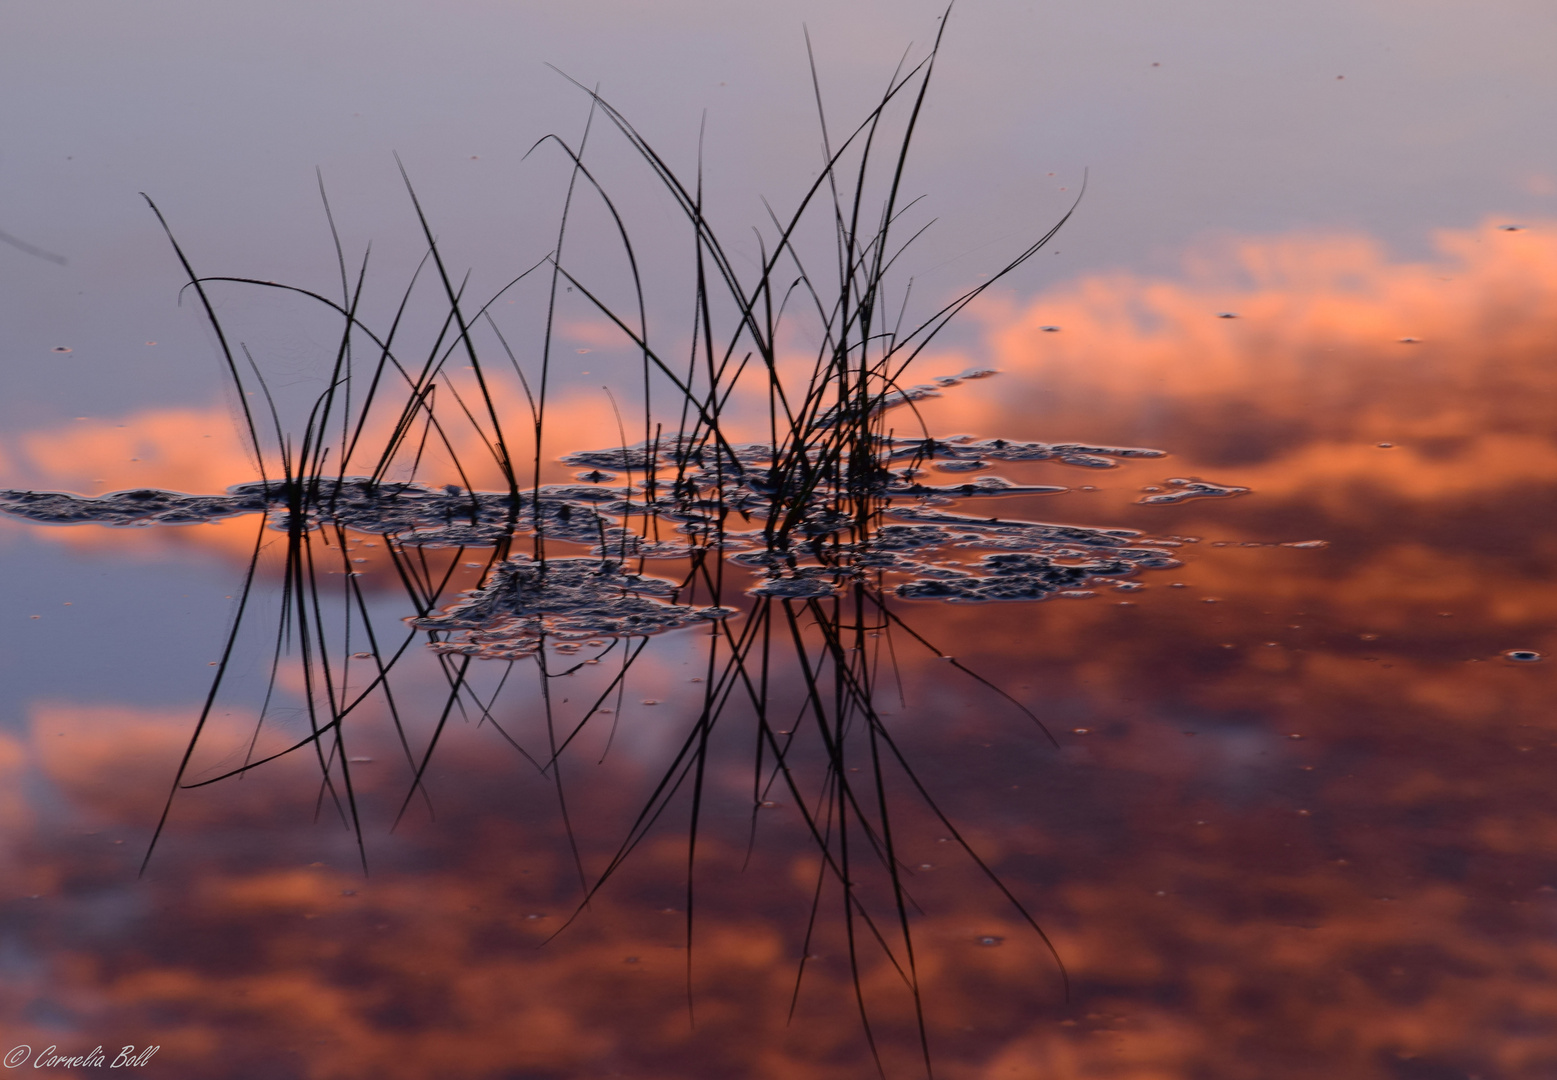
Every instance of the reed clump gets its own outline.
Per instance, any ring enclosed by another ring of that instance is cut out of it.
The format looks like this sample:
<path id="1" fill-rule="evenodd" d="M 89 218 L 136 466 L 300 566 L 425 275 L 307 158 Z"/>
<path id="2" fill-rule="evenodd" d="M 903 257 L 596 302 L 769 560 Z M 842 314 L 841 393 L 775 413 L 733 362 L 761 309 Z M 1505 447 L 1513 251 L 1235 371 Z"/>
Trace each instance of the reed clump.
<path id="1" fill-rule="evenodd" d="M 569 176 L 553 250 L 488 298 L 476 302 L 452 270 L 410 178 L 405 183 L 426 250 L 387 327 L 371 327 L 363 314 L 368 258 L 352 273 L 332 217 L 342 291 L 338 297 L 287 284 L 199 274 L 167 229 L 192 291 L 213 327 L 262 479 L 244 490 L 265 512 L 233 628 L 159 825 L 159 836 L 179 791 L 245 774 L 287 753 L 312 753 L 321 772 L 320 800 L 355 831 L 365 867 L 367 849 L 348 750 L 353 718 L 371 701 L 392 719 L 409 772 L 401 815 L 418 802 L 431 806 L 427 767 L 454 717 L 489 720 L 567 805 L 564 764 L 575 738 L 619 699 L 652 632 L 695 624 L 706 641 L 701 699 L 687 707 L 680 742 L 610 860 L 589 868 L 574 848 L 584 901 L 607 883 L 653 828 L 679 813 L 687 834 L 686 937 L 694 942 L 695 872 L 712 747 L 733 725 L 753 747 L 752 812 L 779 791 L 799 811 L 818 857 L 808 939 L 824 909 L 840 914 L 863 1028 L 875 1052 L 871 1004 L 860 976 L 863 950 L 882 949 L 915 1003 L 925 1068 L 931 1063 L 912 934 L 913 912 L 893 811 L 908 799 L 922 805 L 1046 944 L 1040 925 L 945 815 L 875 703 L 898 643 L 944 656 L 880 583 L 885 553 L 908 542 L 883 517 L 891 502 L 924 491 L 914 474 L 939 448 L 924 428 L 904 437 L 891 426 L 927 389 L 910 382 L 909 369 L 955 316 L 1052 239 L 1063 218 L 976 286 L 916 316 L 899 264 L 917 233 L 906 234 L 904 178 L 942 41 L 926 54 L 894 72 L 879 102 L 855 126 L 837 133 L 816 95 L 824 163 L 787 216 L 771 215 L 749 269 L 706 215 L 701 175 L 680 175 L 616 106 L 585 86 L 590 118 L 578 143 L 551 135 L 535 149 L 560 154 Z M 281 617 L 273 635 L 266 707 L 287 664 L 300 670 L 308 732 L 274 753 L 252 752 L 240 766 L 195 782 L 189 764 L 224 692 L 254 590 L 260 547 L 279 528 L 286 535 Z M 569 290 L 629 342 L 639 364 L 642 397 L 636 437 L 601 451 L 551 445 L 547 411 L 557 386 L 557 305 Z M 233 284 L 298 294 L 334 313 L 341 327 L 322 391 L 290 430 L 258 362 L 225 331 L 211 292 Z M 586 155 L 595 128 L 624 141 L 685 224 L 691 249 L 691 331 L 669 336 L 689 351 L 672 358 L 650 331 L 643 259 L 621 207 Z M 617 238 L 632 300 L 618 306 L 569 255 L 569 231 L 587 200 Z M 407 625 L 377 625 L 348 552 L 362 535 L 379 537 L 412 611 Z M 542 694 L 510 707 L 536 720 L 542 741 L 524 743 L 492 694 L 476 691 L 475 663 L 537 664 Z M 437 716 L 407 716 L 394 691 L 395 672 L 416 642 L 431 641 L 447 687 Z M 544 291 L 546 316 L 526 365 L 495 317 L 498 300 L 520 287 Z M 622 661 L 590 707 L 564 721 L 548 686 L 612 652 Z M 430 344 L 405 344 L 413 294 L 431 288 L 443 310 Z M 732 402 L 766 401 L 764 442 L 733 436 Z M 482 588 L 459 604 L 448 594 L 456 565 L 477 551 L 485 565 Z M 818 347 L 801 371 L 783 351 L 788 324 L 803 316 Z M 778 681 L 804 688 L 801 718 L 774 716 Z M 586 471 L 574 486 L 543 482 L 553 452 Z M 831 245 L 802 251 L 819 218 Z M 501 615 L 506 652 L 496 647 L 491 613 Z M 478 490 L 477 472 L 501 477 L 497 490 Z M 435 468 L 449 473 L 441 486 L 420 481 Z"/>

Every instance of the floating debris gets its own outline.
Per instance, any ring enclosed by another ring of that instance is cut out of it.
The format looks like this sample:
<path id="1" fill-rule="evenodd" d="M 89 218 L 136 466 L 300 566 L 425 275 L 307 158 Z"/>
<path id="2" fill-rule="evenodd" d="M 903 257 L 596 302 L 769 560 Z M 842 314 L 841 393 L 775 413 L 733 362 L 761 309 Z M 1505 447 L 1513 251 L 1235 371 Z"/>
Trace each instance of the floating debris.
<path id="1" fill-rule="evenodd" d="M 197 524 L 222 518 L 264 510 L 268 504 L 262 495 L 196 496 L 152 489 L 135 489 L 90 497 L 66 493 L 0 490 L 0 512 L 45 524 L 60 525 L 95 524 L 116 527 L 139 527 L 157 525 Z"/>
<path id="2" fill-rule="evenodd" d="M 969 567 L 972 572 L 952 572 L 936 577 L 927 576 L 896 586 L 897 595 L 910 599 L 934 599 L 955 602 L 983 602 L 999 600 L 1043 600 L 1052 595 L 1091 596 L 1091 592 L 1080 588 L 1096 579 L 1133 573 L 1137 566 L 1123 559 L 1075 563 L 1060 562 L 1050 556 L 1034 554 L 1001 553 L 988 555 Z"/>
<path id="3" fill-rule="evenodd" d="M 1146 495 L 1137 500 L 1137 504 L 1156 505 L 1177 503 L 1197 498 L 1214 498 L 1231 497 L 1249 493 L 1250 488 L 1245 487 L 1217 484 L 1194 478 L 1171 478 L 1163 482 L 1166 486 L 1176 490 Z"/>
<path id="4" fill-rule="evenodd" d="M 1149 448 L 1096 446 L 1072 443 L 1021 442 L 996 438 L 980 440 L 967 435 L 942 438 L 883 438 L 881 448 L 886 459 L 1018 461 L 1052 460 L 1091 467 L 1113 467 L 1119 463 L 1112 459 L 1157 458 L 1167 456 L 1164 451 Z M 669 435 L 656 442 L 566 454 L 560 460 L 565 464 L 602 470 L 617 469 L 646 470 L 652 460 L 656 469 L 694 469 L 706 474 L 718 468 L 740 473 L 755 466 L 771 465 L 794 457 L 792 448 L 781 446 L 776 457 L 773 447 L 762 444 L 718 444 Z M 985 377 L 976 371 L 957 378 Z"/>
<path id="5" fill-rule="evenodd" d="M 937 470 L 948 472 L 964 472 L 989 468 L 988 463 L 981 459 L 973 459 L 971 460 L 956 460 L 936 463 L 932 467 Z"/>
<path id="6" fill-rule="evenodd" d="M 830 596 L 837 592 L 837 582 L 830 582 L 819 576 L 803 574 L 795 576 L 784 576 L 771 578 L 750 590 L 751 595 L 757 596 L 796 599 L 806 599 Z"/>
<path id="7" fill-rule="evenodd" d="M 1100 583 L 1131 591 L 1140 585 L 1123 580 L 1146 570 L 1179 566 L 1173 550 L 1194 538 L 1148 537 L 1136 531 L 962 514 L 951 509 L 964 499 L 1057 494 L 1064 486 L 1020 484 L 990 471 L 1008 462 L 1048 461 L 1088 469 L 1115 468 L 1127 460 L 1164 457 L 1163 451 L 1148 448 L 1018 441 L 962 435 L 924 438 L 881 437 L 875 449 L 881 469 L 846 484 L 820 445 L 798 449 L 672 434 L 641 444 L 575 452 L 560 459 L 579 468 L 572 481 L 516 492 L 343 477 L 305 482 L 249 482 L 212 496 L 142 488 L 92 497 L 56 492 L 0 491 L 0 511 L 41 523 L 133 527 L 196 524 L 244 514 L 264 513 L 270 528 L 299 534 L 328 527 L 384 537 L 390 548 L 490 547 L 537 535 L 581 545 L 592 558 L 508 559 L 489 567 L 484 584 L 444 611 L 411 620 L 441 652 L 509 659 L 533 655 L 545 643 L 567 656 L 583 641 L 656 634 L 736 614 L 723 607 L 694 608 L 676 601 L 678 582 L 625 572 L 623 563 L 638 559 L 681 559 L 716 548 L 727 563 L 756 571 L 745 591 L 754 598 L 806 601 L 827 598 L 866 580 L 905 599 L 959 602 L 1023 601 L 1091 597 Z M 1168 490 L 1143 503 L 1242 494 L 1247 490 L 1189 478 L 1166 481 Z M 961 483 L 920 484 L 921 465 L 949 473 L 981 473 Z M 851 501 L 864 497 L 875 505 L 871 528 L 861 533 Z M 977 368 L 941 378 L 940 385 L 994 374 Z M 631 485 L 618 480 L 623 471 L 638 474 Z M 653 518 L 659 534 L 642 525 Z"/>
<path id="8" fill-rule="evenodd" d="M 497 565 L 489 582 L 441 614 L 407 620 L 414 627 L 452 634 L 433 643 L 436 651 L 498 659 L 517 659 L 534 654 L 545 640 L 567 642 L 618 636 L 646 636 L 708 620 L 725 618 L 735 613 L 727 608 L 694 608 L 660 598 L 673 598 L 678 587 L 674 581 L 626 573 L 613 562 L 578 558 L 554 558 L 542 562 L 518 556 Z"/>

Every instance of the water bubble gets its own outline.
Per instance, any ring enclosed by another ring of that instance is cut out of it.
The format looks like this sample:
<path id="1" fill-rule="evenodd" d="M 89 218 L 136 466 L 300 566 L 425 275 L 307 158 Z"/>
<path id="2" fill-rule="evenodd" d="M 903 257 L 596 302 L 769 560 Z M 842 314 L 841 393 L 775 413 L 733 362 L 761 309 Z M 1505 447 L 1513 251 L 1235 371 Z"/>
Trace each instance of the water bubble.
<path id="1" fill-rule="evenodd" d="M 1420 343 L 1422 339 L 1407 336 L 1397 339 L 1398 343 L 1407 344 L 1413 344 Z"/>
<path id="2" fill-rule="evenodd" d="M 347 759 L 349 763 L 356 763 L 361 764 L 372 763 L 375 759 L 370 756 L 352 756 Z"/>
<path id="3" fill-rule="evenodd" d="M 645 705 L 651 706 L 660 704 L 659 700 L 655 699 L 643 699 L 641 703 Z"/>
<path id="4" fill-rule="evenodd" d="M 759 803 L 759 806 L 763 808 L 775 808 L 779 806 L 777 802 L 770 800 L 765 800 Z"/>
<path id="5" fill-rule="evenodd" d="M 1079 735 L 1088 735 L 1092 729 L 1084 727 L 1073 728 L 1072 733 Z"/>
<path id="6" fill-rule="evenodd" d="M 356 890 L 346 889 L 348 890 L 341 890 L 340 895 L 344 897 L 353 897 L 357 895 Z"/>
<path id="7" fill-rule="evenodd" d="M 934 869 L 933 864 L 925 863 L 918 864 L 918 870 L 926 871 Z"/>
<path id="8" fill-rule="evenodd" d="M 1236 312 L 1218 312 L 1215 317 L 1222 319 L 1234 319 L 1239 317 Z"/>
<path id="9" fill-rule="evenodd" d="M 1304 734 L 1298 733 L 1291 733 L 1286 736 L 1292 740 L 1301 740 L 1305 738 Z"/>
<path id="10" fill-rule="evenodd" d="M 70 353 L 73 351 L 71 348 L 63 346 L 56 346 L 51 349 L 51 352 L 62 354 Z"/>
<path id="11" fill-rule="evenodd" d="M 1056 332 L 1060 331 L 1061 327 L 1056 325 L 1046 325 L 1039 328 L 1042 332 Z"/>
<path id="12" fill-rule="evenodd" d="M 1394 444 L 1390 442 L 1380 442 L 1376 445 L 1380 448 L 1393 448 Z"/>
<path id="13" fill-rule="evenodd" d="M 992 947 L 1002 945 L 1005 938 L 998 936 L 988 935 L 980 936 L 975 939 L 976 944 L 986 947 Z"/>
<path id="14" fill-rule="evenodd" d="M 1524 230 L 1524 226 L 1516 224 L 1505 224 L 1498 226 L 1499 231 L 1515 232 Z"/>
<path id="15" fill-rule="evenodd" d="M 1517 649 L 1504 652 L 1503 655 L 1507 660 L 1518 662 L 1537 662 L 1543 660 L 1543 655 L 1533 650 Z"/>

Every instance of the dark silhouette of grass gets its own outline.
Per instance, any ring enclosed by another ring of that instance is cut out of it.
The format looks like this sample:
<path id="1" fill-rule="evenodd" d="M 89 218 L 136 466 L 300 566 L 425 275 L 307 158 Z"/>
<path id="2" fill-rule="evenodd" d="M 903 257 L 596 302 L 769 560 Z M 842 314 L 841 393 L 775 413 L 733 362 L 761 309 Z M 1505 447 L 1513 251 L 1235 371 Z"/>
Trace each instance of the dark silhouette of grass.
<path id="1" fill-rule="evenodd" d="M 365 870 L 368 852 L 348 754 L 349 718 L 369 701 L 381 701 L 392 719 L 410 776 L 399 815 L 418 802 L 431 813 L 426 771 L 451 719 L 472 718 L 491 725 L 554 790 L 565 823 L 572 791 L 563 779 L 573 741 L 622 693 L 649 641 L 620 627 L 603 629 L 622 665 L 578 723 L 564 730 L 552 704 L 550 682 L 582 667 L 549 647 L 544 621 L 533 659 L 539 668 L 546 750 L 534 754 L 500 723 L 494 708 L 507 677 L 486 697 L 474 687 L 474 656 L 454 650 L 450 630 L 376 626 L 352 562 L 344 505 L 392 506 L 410 490 L 391 474 L 418 476 L 434 453 L 461 478 L 443 503 L 448 522 L 467 522 L 491 580 L 506 560 L 525 553 L 546 589 L 549 537 L 574 526 L 575 504 L 549 496 L 541 477 L 559 292 L 570 289 L 632 342 L 642 370 L 642 442 L 621 449 L 626 509 L 598 519 L 601 567 L 643 566 L 642 543 L 681 536 L 685 570 L 674 599 L 731 609 L 706 624 L 703 695 L 668 766 L 605 866 L 592 874 L 573 844 L 584 909 L 657 825 L 680 808 L 686 815 L 686 921 L 689 1009 L 692 999 L 698 853 L 713 740 L 734 724 L 749 724 L 753 756 L 751 843 L 757 842 L 757 808 L 777 789 L 797 808 L 819 859 L 806 943 L 826 911 L 834 909 L 845 933 L 862 1030 L 885 1076 L 861 971 L 866 948 L 881 950 L 915 1005 L 924 1071 L 932 1071 L 909 889 L 893 807 L 917 799 L 1054 954 L 1037 920 L 963 838 L 875 705 L 903 644 L 952 660 L 907 621 L 868 562 L 901 448 L 887 422 L 890 407 L 913 403 L 904 372 L 974 298 L 1034 256 L 1070 213 L 982 283 L 918 318 L 910 317 L 910 283 L 897 289 L 897 264 L 918 233 L 905 236 L 904 176 L 941 45 L 940 33 L 927 56 L 894 72 L 876 106 L 840 138 L 833 133 L 811 59 L 824 158 L 819 174 L 785 218 L 772 211 L 755 270 L 746 273 L 706 213 L 701 169 L 685 180 L 616 106 L 585 86 L 590 116 L 576 145 L 551 135 L 531 149 L 559 151 L 570 173 L 553 251 L 479 304 L 452 271 L 406 170 L 400 169 L 426 248 L 386 330 L 373 330 L 361 314 L 370 258 L 351 270 L 320 181 L 340 275 L 340 298 L 285 284 L 199 274 L 152 203 L 212 328 L 240 402 L 271 522 L 286 535 L 282 598 L 260 724 L 287 663 L 300 671 L 309 730 L 281 751 L 255 757 L 259 730 L 242 765 L 195 783 L 189 765 L 230 675 L 268 527 L 262 523 L 227 643 L 146 857 L 148 863 L 179 791 L 241 776 L 296 750 L 312 751 L 320 770 L 319 800 L 353 830 Z M 584 154 L 598 126 L 623 139 L 690 230 L 694 290 L 690 356 L 676 361 L 651 340 L 643 264 L 623 211 Z M 233 350 L 209 291 L 219 283 L 284 290 L 332 310 L 341 326 L 325 386 L 297 430 L 287 426 L 258 365 L 243 346 Z M 591 195 L 619 243 L 634 290 L 630 309 L 617 308 L 566 255 L 570 223 Z M 437 618 L 466 547 L 432 558 L 413 532 L 382 529 L 382 542 L 418 621 Z M 430 733 L 419 747 L 394 689 L 394 670 L 423 637 L 434 643 L 446 692 Z M 527 373 L 493 315 L 494 303 L 539 270 L 547 291 L 537 370 Z M 736 445 L 726 418 L 737 387 L 755 383 L 768 403 L 766 452 Z M 804 311 L 821 340 L 808 373 L 796 381 L 781 372 L 779 341 L 792 307 Z M 731 530 L 755 522 L 769 579 L 754 597 L 744 595 L 745 572 L 728 578 Z M 532 468 L 523 474 L 496 386 L 510 376 L 523 389 L 534 446 Z M 429 277 L 446 313 L 430 342 L 418 350 L 402 343 L 413 295 Z M 458 430 L 474 431 L 506 488 L 493 499 L 478 492 L 456 446 Z M 778 680 L 801 688 L 802 716 L 782 721 L 773 715 Z M 348 475 L 370 429 L 388 423 L 367 476 Z M 820 215 L 833 233 L 832 251 L 801 251 L 800 238 Z M 473 372 L 474 393 L 449 375 L 455 355 Z M 367 655 L 368 681 L 354 684 L 353 649 Z M 343 621 L 326 618 L 327 590 L 338 589 Z M 954 659 L 949 666 L 987 687 L 991 685 Z M 266 405 L 264 419 L 248 403 L 256 389 Z"/>

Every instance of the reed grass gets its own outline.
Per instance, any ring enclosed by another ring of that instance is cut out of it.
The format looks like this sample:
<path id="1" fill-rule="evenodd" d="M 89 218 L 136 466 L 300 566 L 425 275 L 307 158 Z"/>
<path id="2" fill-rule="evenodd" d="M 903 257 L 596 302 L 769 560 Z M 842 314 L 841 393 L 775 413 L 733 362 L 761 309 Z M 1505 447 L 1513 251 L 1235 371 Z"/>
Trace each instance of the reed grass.
<path id="1" fill-rule="evenodd" d="M 542 716 L 546 749 L 533 752 L 498 719 L 499 693 L 477 691 L 473 655 L 439 651 L 444 703 L 435 717 L 407 717 L 393 674 L 419 640 L 448 644 L 445 631 L 376 625 L 347 553 L 352 537 L 338 510 L 348 500 L 391 502 L 438 457 L 461 481 L 447 490 L 450 520 L 467 514 L 490 575 L 510 557 L 527 556 L 545 576 L 560 526 L 544 477 L 559 301 L 570 289 L 632 344 L 642 373 L 640 440 L 620 449 L 627 501 L 612 537 L 602 528 L 595 556 L 603 565 L 644 567 L 643 544 L 675 536 L 684 547 L 679 596 L 738 613 L 706 623 L 702 701 L 688 712 L 679 745 L 605 866 L 590 868 L 573 845 L 584 908 L 658 825 L 679 814 L 686 830 L 686 920 L 689 1008 L 692 998 L 698 862 L 714 740 L 735 725 L 752 747 L 752 843 L 758 837 L 756 808 L 780 791 L 798 811 L 818 857 L 806 945 L 828 911 L 842 923 L 863 1036 L 886 1076 L 862 970 L 869 948 L 885 956 L 913 1001 L 924 1071 L 933 1068 L 913 932 L 914 904 L 895 820 L 906 798 L 926 809 L 1062 964 L 1039 923 L 945 813 L 876 704 L 902 648 L 925 649 L 968 678 L 990 686 L 913 626 L 865 557 L 880 529 L 893 469 L 918 465 L 889 426 L 894 405 L 913 409 L 907 370 L 956 315 L 1049 242 L 1070 212 L 978 285 L 919 315 L 899 265 L 918 232 L 908 230 L 905 175 L 942 45 L 945 21 L 927 55 L 894 71 L 878 102 L 856 125 L 836 133 L 824 107 L 814 55 L 809 62 L 824 157 L 818 174 L 785 217 L 770 211 L 750 270 L 707 216 L 701 162 L 690 177 L 679 172 L 611 101 L 579 83 L 590 116 L 578 141 L 548 135 L 533 150 L 560 154 L 569 175 L 553 250 L 480 303 L 451 269 L 420 196 L 401 168 L 425 250 L 386 328 L 373 328 L 362 315 L 370 258 L 351 267 L 320 181 L 341 284 L 338 298 L 293 285 L 197 273 L 160 210 L 152 204 L 212 329 L 237 398 L 272 523 L 286 532 L 281 615 L 272 635 L 262 726 L 286 665 L 301 671 L 309 730 L 281 751 L 258 756 L 258 730 L 241 766 L 194 781 L 190 763 L 228 683 L 254 588 L 266 527 L 261 524 L 234 623 L 156 830 L 160 837 L 180 791 L 244 775 L 287 753 L 311 752 L 320 770 L 319 802 L 353 830 L 364 869 L 368 852 L 348 748 L 354 714 L 380 704 L 392 720 L 409 774 L 400 814 L 434 806 L 426 772 L 453 719 L 488 722 L 554 790 L 564 821 L 576 792 L 566 781 L 569 748 L 623 691 L 649 640 L 619 633 L 603 651 L 620 656 L 620 668 L 579 722 L 563 727 L 549 687 L 581 666 L 542 643 L 534 654 L 543 693 L 523 707 Z M 324 387 L 297 429 L 285 423 L 258 362 L 227 335 L 210 291 L 232 285 L 287 291 L 333 311 L 340 328 Z M 692 255 L 691 333 L 651 334 L 644 267 L 624 210 L 585 152 L 596 138 L 622 139 L 686 227 Z M 386 531 L 382 541 L 417 619 L 437 619 L 466 548 L 432 556 L 414 535 Z M 570 226 L 584 212 L 598 213 L 616 239 L 632 285 L 630 303 L 619 306 L 569 254 Z M 530 370 L 493 312 L 499 299 L 520 286 L 544 289 L 546 312 Z M 753 597 L 729 560 L 732 530 L 755 523 L 769 580 Z M 736 398 L 766 400 L 767 451 L 737 444 L 729 418 Z M 803 315 L 820 343 L 801 378 L 788 375 L 781 346 L 788 326 Z M 427 288 L 442 301 L 442 322 L 419 349 L 405 340 L 412 298 Z M 504 485 L 496 500 L 478 492 L 462 440 L 472 434 Z M 802 718 L 775 716 L 779 681 L 802 687 Z M 528 415 L 504 411 L 501 385 L 518 385 Z M 831 237 L 830 247 L 806 248 L 817 218 Z M 366 682 L 349 662 L 353 649 L 368 654 Z M 527 463 L 512 435 L 522 429 L 534 445 Z M 679 359 L 662 350 L 665 339 L 690 345 Z M 367 475 L 347 471 L 370 448 Z M 328 591 L 346 618 L 326 617 Z"/>

